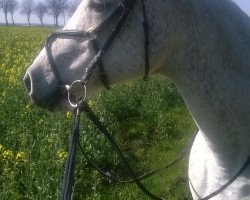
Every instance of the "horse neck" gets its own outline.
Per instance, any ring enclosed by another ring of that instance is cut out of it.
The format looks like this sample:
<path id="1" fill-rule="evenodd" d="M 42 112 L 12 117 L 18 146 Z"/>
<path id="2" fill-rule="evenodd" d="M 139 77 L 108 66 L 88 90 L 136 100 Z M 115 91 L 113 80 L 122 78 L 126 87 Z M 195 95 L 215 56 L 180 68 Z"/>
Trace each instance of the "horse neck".
<path id="1" fill-rule="evenodd" d="M 219 12 L 221 3 L 210 1 L 212 3 L 206 9 L 206 14 L 201 6 L 193 13 L 201 16 L 192 16 L 194 20 L 189 28 L 188 38 L 179 50 L 174 56 L 174 69 L 170 74 L 177 86 L 183 98 L 194 118 L 199 128 L 203 134 L 209 149 L 213 154 L 218 165 L 227 170 L 238 168 L 250 154 L 250 107 L 249 103 L 250 95 L 250 57 L 247 52 L 250 52 L 250 23 L 249 18 L 230 2 L 223 2 L 223 13 Z"/>

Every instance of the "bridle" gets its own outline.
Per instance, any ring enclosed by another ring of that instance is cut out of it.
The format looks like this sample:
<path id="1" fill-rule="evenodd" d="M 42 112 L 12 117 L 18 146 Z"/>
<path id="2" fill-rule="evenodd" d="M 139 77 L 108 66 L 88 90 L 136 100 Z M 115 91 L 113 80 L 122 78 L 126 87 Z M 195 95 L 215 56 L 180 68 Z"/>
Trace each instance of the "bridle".
<path id="1" fill-rule="evenodd" d="M 68 88 L 68 94 L 69 98 L 68 99 L 71 106 L 76 107 L 76 104 L 72 103 L 70 99 L 70 88 L 74 86 L 75 83 L 80 83 L 85 88 L 83 98 L 86 94 L 86 87 L 91 76 L 97 67 L 99 67 L 99 71 L 100 79 L 106 89 L 110 89 L 110 85 L 107 78 L 104 68 L 102 60 L 104 53 L 108 51 L 114 40 L 122 28 L 135 4 L 136 0 L 124 0 L 119 2 L 111 14 L 103 20 L 103 22 L 94 29 L 88 32 L 82 31 L 58 31 L 53 33 L 46 39 L 45 47 L 51 68 L 54 75 L 60 86 L 64 84 L 60 76 L 53 58 L 51 46 L 53 39 L 63 36 L 71 36 L 85 38 L 91 41 L 93 47 L 96 53 L 95 57 L 91 61 L 86 68 L 83 77 L 79 80 L 74 81 Z M 142 26 L 143 24 L 144 35 L 145 41 L 144 39 L 145 59 L 145 71 L 143 79 L 146 81 L 149 73 L 149 31 L 148 33 L 149 28 L 146 11 L 145 7 L 144 0 L 140 0 L 143 16 L 143 21 Z M 114 27 L 113 30 L 104 44 L 101 48 L 98 47 L 97 42 L 98 32 L 111 20 L 118 15 L 120 15 L 119 19 L 117 23 Z"/>
<path id="2" fill-rule="evenodd" d="M 90 40 L 96 53 L 95 56 L 86 68 L 84 75 L 80 80 L 76 80 L 70 85 L 66 86 L 68 93 L 68 100 L 71 106 L 74 107 L 74 115 L 73 126 L 70 144 L 69 153 L 65 167 L 65 171 L 63 181 L 63 185 L 61 195 L 61 200 L 69 200 L 72 198 L 72 194 L 74 179 L 74 175 L 73 173 L 77 146 L 78 146 L 90 164 L 106 178 L 113 182 L 126 183 L 134 182 L 143 192 L 151 198 L 157 200 L 163 200 L 151 193 L 140 181 L 155 174 L 160 171 L 169 167 L 183 159 L 183 158 L 189 151 L 196 135 L 194 135 L 187 148 L 182 154 L 169 164 L 163 167 L 159 168 L 139 177 L 135 174 L 131 166 L 125 158 L 125 157 L 115 140 L 98 118 L 90 108 L 85 100 L 87 93 L 87 85 L 91 76 L 97 67 L 99 68 L 99 73 L 100 79 L 106 89 L 110 89 L 110 85 L 107 78 L 102 60 L 104 53 L 108 51 L 114 40 L 122 28 L 135 4 L 136 0 L 121 0 L 111 14 L 98 26 L 93 30 L 89 32 L 79 31 L 58 31 L 53 33 L 46 39 L 45 47 L 50 65 L 55 77 L 57 80 L 59 85 L 65 85 L 60 76 L 58 71 L 52 54 L 52 50 L 51 46 L 53 39 L 63 36 L 71 36 L 85 38 Z M 79 137 L 80 115 L 84 111 L 86 115 L 93 123 L 97 128 L 108 140 L 111 145 L 125 165 L 131 176 L 132 180 L 120 181 L 115 176 L 105 173 L 93 163 L 84 152 L 84 151 L 78 139 Z M 143 79 L 147 80 L 149 72 L 149 28 L 146 10 L 145 7 L 144 0 L 140 0 L 141 7 L 143 15 L 143 22 L 145 58 L 145 70 Z M 104 45 L 100 49 L 97 43 L 98 32 L 111 20 L 118 15 L 120 15 L 119 19 Z M 248 158 L 237 174 L 230 179 L 227 183 L 217 190 L 204 198 L 198 198 L 201 200 L 207 200 L 219 194 L 224 190 L 243 173 L 250 163 L 250 156 Z M 82 98 L 77 102 L 72 102 L 71 97 L 71 90 L 76 84 L 80 84 L 84 88 Z M 191 182 L 189 183 L 195 192 L 195 190 Z"/>

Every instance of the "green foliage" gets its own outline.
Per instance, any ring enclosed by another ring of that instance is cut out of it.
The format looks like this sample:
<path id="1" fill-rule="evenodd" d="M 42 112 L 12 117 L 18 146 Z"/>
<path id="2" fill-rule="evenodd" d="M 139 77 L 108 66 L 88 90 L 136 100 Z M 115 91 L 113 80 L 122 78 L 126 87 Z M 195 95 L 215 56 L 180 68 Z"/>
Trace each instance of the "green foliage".
<path id="1" fill-rule="evenodd" d="M 67 155 L 68 142 L 71 123 L 71 113 L 52 113 L 38 108 L 31 104 L 22 83 L 22 77 L 27 67 L 42 47 L 46 36 L 54 29 L 44 28 L 0 27 L 0 128 L 0 199 L 58 199 L 61 183 L 64 162 Z M 163 77 L 153 77 L 147 82 L 139 81 L 114 87 L 111 91 L 102 91 L 89 100 L 90 105 L 120 144 L 128 159 L 139 175 L 158 166 L 167 164 L 182 151 L 195 128 L 193 121 L 182 100 L 172 82 Z M 149 199 L 138 190 L 134 184 L 126 185 L 118 185 L 105 180 L 93 170 L 80 153 L 78 153 L 74 194 L 75 199 Z M 105 139 L 83 115 L 81 130 L 81 142 L 86 153 L 103 169 L 114 173 L 124 179 L 129 178 L 129 174 L 110 147 Z M 156 193 L 165 198 L 182 199 L 189 196 L 186 177 L 186 161 L 145 181 L 145 185 Z"/>

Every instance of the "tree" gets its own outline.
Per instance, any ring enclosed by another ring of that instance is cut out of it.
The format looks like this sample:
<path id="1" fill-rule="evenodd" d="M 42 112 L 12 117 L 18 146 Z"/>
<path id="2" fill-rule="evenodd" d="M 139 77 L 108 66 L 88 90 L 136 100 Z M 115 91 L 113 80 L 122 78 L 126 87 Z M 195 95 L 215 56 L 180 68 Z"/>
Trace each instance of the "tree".
<path id="1" fill-rule="evenodd" d="M 61 13 L 64 21 L 64 26 L 66 23 L 66 18 L 65 11 L 64 9 Z"/>
<path id="2" fill-rule="evenodd" d="M 4 13 L 6 24 L 7 27 L 8 25 L 8 15 L 7 17 L 9 10 L 9 0 L 0 0 L 0 9 L 1 7 Z"/>
<path id="3" fill-rule="evenodd" d="M 65 11 L 67 7 L 67 0 L 46 0 L 48 9 L 50 10 L 50 14 L 54 17 L 54 20 L 55 26 L 58 26 L 58 19 L 59 15 L 63 13 L 63 11 Z"/>
<path id="4" fill-rule="evenodd" d="M 38 3 L 34 11 L 36 16 L 38 17 L 40 21 L 42 26 L 44 26 L 43 21 L 44 16 L 47 12 L 47 7 L 44 3 L 40 2 L 41 3 Z"/>
<path id="5" fill-rule="evenodd" d="M 68 6 L 68 15 L 71 17 L 74 13 L 79 5 L 81 1 L 82 0 L 74 0 L 70 2 Z"/>
<path id="6" fill-rule="evenodd" d="M 27 21 L 28 19 L 29 26 L 31 26 L 30 19 L 30 17 L 34 9 L 34 1 L 32 0 L 23 0 L 21 6 L 21 14 L 25 14 L 27 17 Z"/>
<path id="7" fill-rule="evenodd" d="M 14 26 L 15 25 L 14 21 L 14 17 L 13 16 L 15 11 L 17 10 L 18 6 L 18 2 L 15 0 L 9 0 L 8 11 L 10 12 L 13 25 Z"/>

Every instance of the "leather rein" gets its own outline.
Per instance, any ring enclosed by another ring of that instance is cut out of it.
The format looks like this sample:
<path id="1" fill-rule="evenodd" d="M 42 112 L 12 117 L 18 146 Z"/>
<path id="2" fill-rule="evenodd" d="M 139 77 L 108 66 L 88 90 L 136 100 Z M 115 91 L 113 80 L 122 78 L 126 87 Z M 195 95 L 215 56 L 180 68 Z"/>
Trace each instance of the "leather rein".
<path id="1" fill-rule="evenodd" d="M 167 168 L 182 160 L 183 158 L 189 151 L 195 138 L 196 133 L 193 137 L 184 152 L 168 165 L 149 172 L 141 176 L 137 176 L 130 164 L 126 159 L 118 144 L 113 137 L 91 109 L 85 100 L 87 93 L 87 85 L 91 76 L 98 66 L 99 72 L 99 76 L 105 88 L 109 90 L 110 86 L 105 71 L 102 60 L 102 56 L 106 53 L 119 33 L 130 14 L 137 0 L 122 0 L 117 5 L 111 14 L 98 26 L 90 32 L 69 30 L 63 31 L 59 31 L 52 33 L 46 40 L 45 47 L 50 65 L 55 77 L 60 85 L 64 85 L 64 83 L 60 76 L 56 66 L 56 64 L 52 54 L 52 47 L 51 45 L 54 40 L 61 37 L 78 37 L 90 40 L 95 51 L 96 55 L 88 65 L 82 78 L 73 82 L 70 86 L 68 84 L 66 87 L 68 91 L 68 100 L 71 106 L 74 107 L 74 117 L 68 157 L 65 166 L 65 170 L 63 180 L 63 184 L 60 197 L 61 200 L 68 200 L 72 199 L 72 195 L 74 182 L 74 170 L 77 145 L 89 163 L 101 174 L 109 180 L 113 182 L 124 183 L 135 183 L 146 195 L 155 200 L 162 200 L 162 198 L 156 196 L 149 191 L 141 182 L 141 180 L 145 179 L 157 173 L 158 172 Z M 120 180 L 111 174 L 103 171 L 90 160 L 84 151 L 79 141 L 80 116 L 83 111 L 86 115 L 98 129 L 107 139 L 114 150 L 125 165 L 131 176 L 132 180 Z M 149 72 L 149 27 L 144 0 L 140 0 L 140 3 L 143 16 L 143 23 L 142 23 L 144 35 L 145 73 L 142 79 L 147 80 Z M 97 43 L 97 36 L 99 31 L 111 20 L 119 15 L 119 19 L 104 45 L 100 49 Z M 200 198 L 200 200 L 207 200 L 217 195 L 229 186 L 236 178 L 240 176 L 250 163 L 250 157 L 249 157 L 237 174 L 224 185 L 221 188 L 204 198 Z M 76 84 L 80 84 L 83 88 L 83 95 L 78 102 L 73 102 L 72 99 L 71 90 Z M 191 181 L 190 183 L 191 187 L 193 187 Z"/>

